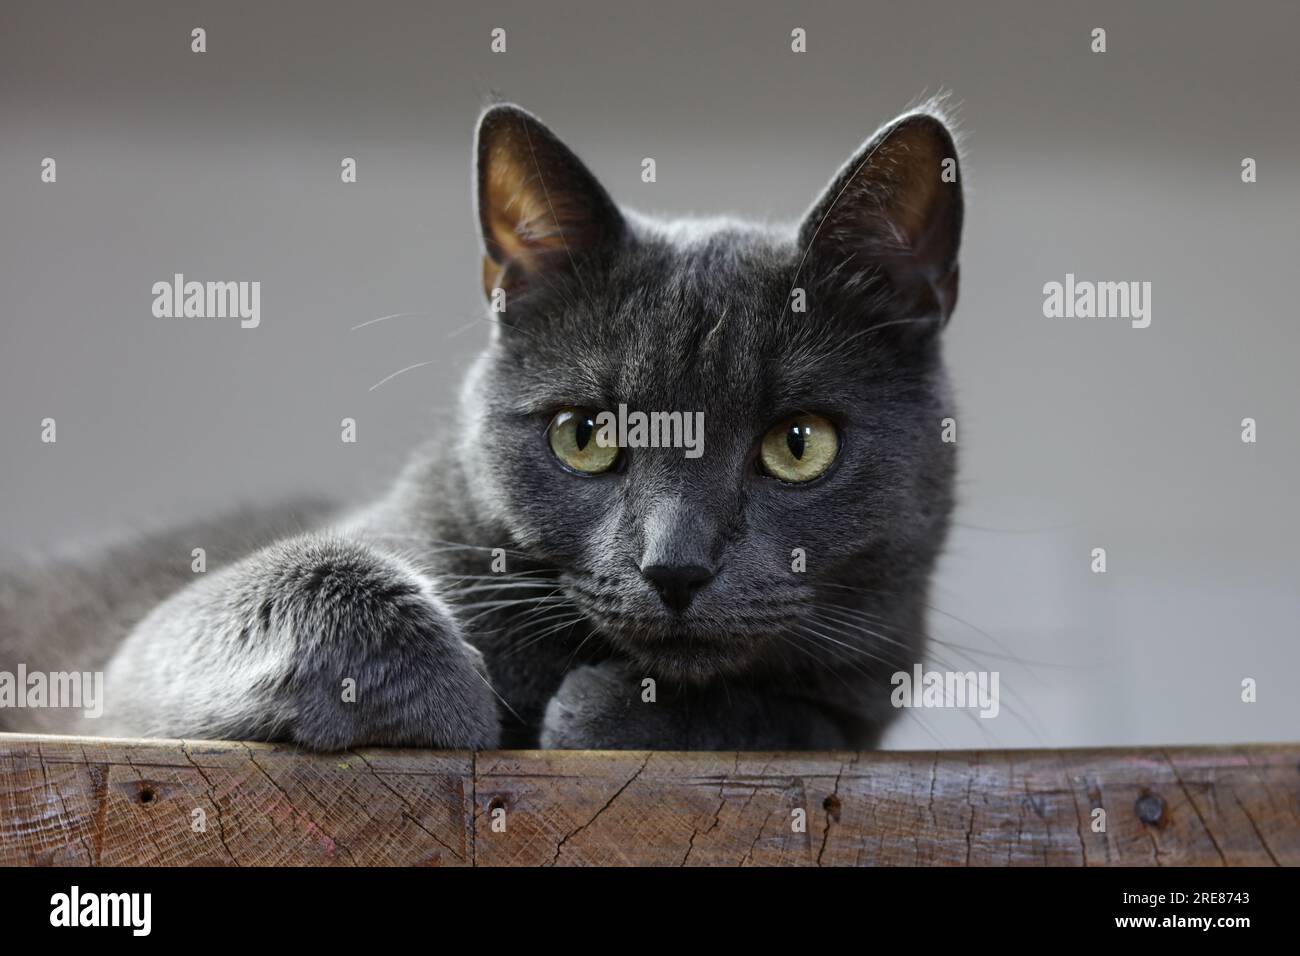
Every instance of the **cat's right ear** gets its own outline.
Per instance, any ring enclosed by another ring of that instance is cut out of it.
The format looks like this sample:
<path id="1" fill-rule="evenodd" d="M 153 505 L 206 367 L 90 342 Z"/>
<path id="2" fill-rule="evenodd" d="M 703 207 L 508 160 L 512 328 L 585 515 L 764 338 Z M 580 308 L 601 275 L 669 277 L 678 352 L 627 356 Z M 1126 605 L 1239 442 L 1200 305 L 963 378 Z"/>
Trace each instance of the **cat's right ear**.
<path id="1" fill-rule="evenodd" d="M 958 153 L 950 128 L 938 104 L 931 103 L 903 115 L 876 132 L 842 168 L 806 216 L 798 237 L 805 256 L 801 270 L 829 277 L 843 288 L 878 288 L 877 279 L 882 281 L 893 303 L 907 320 L 940 327 L 948 321 L 957 299 L 959 249 L 963 217 L 963 202 Z"/>
<path id="2" fill-rule="evenodd" d="M 495 288 L 518 288 L 543 271 L 580 271 L 585 260 L 620 236 L 625 225 L 616 205 L 583 163 L 536 117 L 511 103 L 490 107 L 479 120 L 476 158 L 477 209 L 484 249 L 482 282 L 489 299 Z"/>

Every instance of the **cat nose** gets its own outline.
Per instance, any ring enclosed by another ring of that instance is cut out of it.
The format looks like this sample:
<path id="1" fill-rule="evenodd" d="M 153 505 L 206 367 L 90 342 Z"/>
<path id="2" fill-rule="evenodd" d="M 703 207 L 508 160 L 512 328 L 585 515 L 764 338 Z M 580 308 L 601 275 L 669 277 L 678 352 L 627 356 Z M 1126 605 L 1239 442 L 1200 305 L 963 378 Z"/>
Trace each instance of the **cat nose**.
<path id="1" fill-rule="evenodd" d="M 686 610 L 698 590 L 712 580 L 714 573 L 708 568 L 698 564 L 675 565 L 663 565 L 657 564 L 642 568 L 642 574 L 652 585 L 669 608 L 679 613 Z"/>

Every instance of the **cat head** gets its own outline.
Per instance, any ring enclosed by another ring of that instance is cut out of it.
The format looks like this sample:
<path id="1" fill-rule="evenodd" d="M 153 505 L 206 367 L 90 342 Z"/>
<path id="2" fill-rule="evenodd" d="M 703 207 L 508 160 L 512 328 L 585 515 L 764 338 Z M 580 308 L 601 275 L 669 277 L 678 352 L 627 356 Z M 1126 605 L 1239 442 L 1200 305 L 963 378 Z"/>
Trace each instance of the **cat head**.
<path id="1" fill-rule="evenodd" d="M 525 550 L 556 569 L 568 597 L 606 639 L 654 673 L 702 679 L 744 668 L 765 655 L 784 654 L 803 621 L 854 591 L 918 601 L 945 534 L 952 495 L 953 445 L 942 440 L 943 419 L 951 414 L 939 336 L 956 303 L 963 204 L 956 146 L 941 113 L 930 107 L 909 111 L 878 131 L 845 163 L 797 227 L 781 230 L 730 219 L 659 221 L 619 208 L 581 160 L 533 115 L 513 105 L 498 105 L 482 115 L 477 140 L 476 195 L 483 250 L 482 279 L 495 331 L 464 389 L 460 452 L 477 510 Z M 685 430 L 703 419 L 702 444 Z M 645 447 L 673 441 L 700 447 Z"/>

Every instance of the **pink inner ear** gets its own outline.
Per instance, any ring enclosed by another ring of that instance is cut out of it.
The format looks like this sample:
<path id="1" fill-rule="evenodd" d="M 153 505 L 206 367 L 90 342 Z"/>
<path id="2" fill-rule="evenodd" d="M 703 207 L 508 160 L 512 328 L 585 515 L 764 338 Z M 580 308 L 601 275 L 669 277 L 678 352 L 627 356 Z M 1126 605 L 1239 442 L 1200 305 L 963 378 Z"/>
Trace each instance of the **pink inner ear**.
<path id="1" fill-rule="evenodd" d="M 517 150 L 499 147 L 490 150 L 484 188 L 483 201 L 489 251 L 499 263 L 563 243 L 563 235 L 551 210 L 547 195 L 536 170 L 528 168 Z"/>
<path id="2" fill-rule="evenodd" d="M 485 114 L 479 128 L 479 213 L 486 254 L 483 279 L 485 290 L 502 283 L 516 285 L 526 282 L 530 273 L 581 268 L 581 260 L 597 247 L 616 236 L 622 228 L 622 218 L 607 194 L 578 158 L 534 117 L 514 107 L 497 107 Z"/>

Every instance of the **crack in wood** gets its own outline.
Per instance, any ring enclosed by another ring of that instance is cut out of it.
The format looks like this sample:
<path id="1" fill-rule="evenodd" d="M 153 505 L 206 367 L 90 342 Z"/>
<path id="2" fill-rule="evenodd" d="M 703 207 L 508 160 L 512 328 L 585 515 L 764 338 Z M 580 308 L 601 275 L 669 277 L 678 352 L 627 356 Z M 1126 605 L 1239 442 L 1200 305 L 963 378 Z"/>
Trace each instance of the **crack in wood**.
<path id="1" fill-rule="evenodd" d="M 1119 750 L 901 753 L 690 753 L 506 752 L 477 755 L 393 750 L 326 755 L 300 753 L 283 746 L 0 735 L 0 865 L 58 861 L 190 864 L 207 862 L 218 852 L 233 865 L 320 864 L 333 848 L 332 862 L 400 864 L 435 860 L 468 866 L 618 863 L 662 865 L 870 865 L 910 863 L 1053 865 L 1214 864 L 1300 865 L 1300 802 L 1297 798 L 1299 744 Z M 480 793 L 511 806 L 509 832 L 479 835 Z M 1166 825 L 1151 827 L 1123 808 L 1161 788 L 1169 802 Z M 214 840 L 195 840 L 185 800 L 216 813 Z M 787 813 L 820 797 L 823 819 L 792 837 Z M 1086 830 L 1092 805 L 1111 811 L 1102 854 Z"/>
<path id="2" fill-rule="evenodd" d="M 408 801 L 406 797 L 384 780 L 366 758 L 362 752 L 354 750 L 349 752 L 359 759 L 368 770 L 371 776 L 382 786 L 396 797 L 403 806 L 402 816 L 413 824 L 450 853 L 456 859 L 464 861 L 464 856 L 423 825 L 415 816 L 415 807 Z"/>
<path id="3" fill-rule="evenodd" d="M 355 859 L 350 849 L 339 842 L 307 813 L 298 808 L 286 790 L 263 768 L 254 755 L 253 751 L 250 747 L 247 751 L 249 761 L 275 789 L 283 798 L 292 813 L 305 819 L 308 823 L 310 828 L 314 828 L 320 832 L 328 842 L 324 846 L 327 856 L 332 856 L 334 848 L 340 850 L 348 856 L 355 864 Z"/>
<path id="4" fill-rule="evenodd" d="M 190 764 L 202 777 L 208 788 L 207 796 L 216 811 L 217 819 L 219 840 L 227 855 L 236 866 L 241 866 L 240 862 L 228 845 L 226 838 L 223 814 L 220 801 L 217 796 L 215 787 L 205 771 L 193 758 L 187 742 L 182 740 L 180 748 Z"/>
<path id="5" fill-rule="evenodd" d="M 590 827 L 616 801 L 641 774 L 645 769 L 654 753 L 649 751 L 639 767 L 632 775 L 606 802 L 588 821 L 562 838 L 556 847 L 553 859 L 549 865 L 554 866 L 558 860 L 565 845 L 569 840 Z"/>
<path id="6" fill-rule="evenodd" d="M 1215 836 L 1181 777 L 1178 770 L 1173 761 L 1167 753 L 1162 752 L 1162 757 L 1172 773 L 1177 784 L 1185 799 L 1192 809 L 1223 864 L 1227 866 L 1228 862 Z"/>

